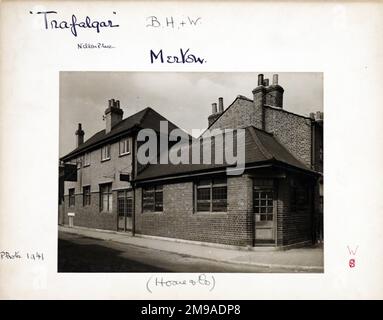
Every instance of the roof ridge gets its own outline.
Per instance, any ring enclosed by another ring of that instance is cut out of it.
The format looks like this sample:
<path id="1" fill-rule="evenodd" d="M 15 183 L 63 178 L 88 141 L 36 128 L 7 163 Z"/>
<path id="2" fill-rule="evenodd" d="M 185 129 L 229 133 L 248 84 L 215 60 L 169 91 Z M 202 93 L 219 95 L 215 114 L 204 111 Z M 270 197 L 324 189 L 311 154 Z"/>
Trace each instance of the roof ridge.
<path id="1" fill-rule="evenodd" d="M 141 109 L 141 113 L 143 110 L 143 114 L 139 121 L 138 120 L 137 125 L 141 126 L 144 120 L 147 116 L 149 111 L 154 109 L 150 108 L 152 107 L 148 107 L 144 108 L 142 111 Z"/>

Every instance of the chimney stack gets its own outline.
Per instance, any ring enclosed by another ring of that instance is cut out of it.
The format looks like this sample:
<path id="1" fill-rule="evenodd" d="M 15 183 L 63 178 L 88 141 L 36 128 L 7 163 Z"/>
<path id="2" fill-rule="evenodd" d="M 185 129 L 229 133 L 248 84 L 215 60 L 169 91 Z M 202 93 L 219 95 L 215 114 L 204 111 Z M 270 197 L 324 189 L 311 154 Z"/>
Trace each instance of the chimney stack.
<path id="1" fill-rule="evenodd" d="M 273 84 L 274 85 L 278 85 L 278 74 L 274 74 L 273 77 L 272 85 Z"/>
<path id="2" fill-rule="evenodd" d="M 263 85 L 264 75 L 263 74 L 259 74 L 258 77 L 258 86 L 259 86 Z"/>
<path id="3" fill-rule="evenodd" d="M 217 112 L 217 103 L 212 103 L 212 114 L 216 114 Z"/>
<path id="4" fill-rule="evenodd" d="M 221 97 L 219 97 L 218 102 L 218 111 L 217 108 L 217 103 L 212 103 L 212 113 L 208 118 L 208 126 L 210 127 L 211 124 L 222 114 L 224 110 L 223 103 L 223 98 Z"/>
<path id="5" fill-rule="evenodd" d="M 267 93 L 266 100 L 265 104 L 269 106 L 281 108 L 283 108 L 283 97 L 284 89 L 279 85 L 278 84 L 278 74 L 274 74 L 273 77 L 272 85 L 270 85 L 267 89 Z"/>
<path id="6" fill-rule="evenodd" d="M 222 97 L 218 97 L 220 98 L 218 99 L 219 101 L 219 105 L 218 103 L 219 108 L 219 112 L 223 112 L 223 107 L 224 109 L 223 104 L 223 98 Z"/>
<path id="7" fill-rule="evenodd" d="M 253 95 L 253 100 L 255 112 L 255 127 L 256 127 L 263 130 L 265 129 L 264 117 L 265 119 L 264 112 L 264 107 L 266 99 L 266 95 L 267 91 L 265 86 L 264 88 L 264 75 L 259 73 L 258 78 L 258 86 L 252 91 Z"/>
<path id="8" fill-rule="evenodd" d="M 108 101 L 108 107 L 105 111 L 106 129 L 106 133 L 109 133 L 115 125 L 119 123 L 122 120 L 123 116 L 123 111 L 120 107 L 120 101 L 118 100 L 112 99 Z"/>
<path id="9" fill-rule="evenodd" d="M 78 128 L 75 133 L 76 137 L 76 147 L 78 147 L 83 144 L 84 140 L 84 131 L 82 130 L 82 126 L 80 122 L 78 125 Z"/>

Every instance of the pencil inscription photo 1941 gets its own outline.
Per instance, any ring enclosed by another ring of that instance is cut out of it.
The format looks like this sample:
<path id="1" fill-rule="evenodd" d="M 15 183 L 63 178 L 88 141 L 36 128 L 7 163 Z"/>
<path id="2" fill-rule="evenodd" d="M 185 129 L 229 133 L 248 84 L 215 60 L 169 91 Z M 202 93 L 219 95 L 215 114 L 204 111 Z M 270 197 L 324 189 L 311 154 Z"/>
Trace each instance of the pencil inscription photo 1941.
<path id="1" fill-rule="evenodd" d="M 58 272 L 264 272 L 323 272 L 323 75 L 319 73 L 178 73 L 112 72 L 60 72 L 60 141 L 58 215 Z"/>

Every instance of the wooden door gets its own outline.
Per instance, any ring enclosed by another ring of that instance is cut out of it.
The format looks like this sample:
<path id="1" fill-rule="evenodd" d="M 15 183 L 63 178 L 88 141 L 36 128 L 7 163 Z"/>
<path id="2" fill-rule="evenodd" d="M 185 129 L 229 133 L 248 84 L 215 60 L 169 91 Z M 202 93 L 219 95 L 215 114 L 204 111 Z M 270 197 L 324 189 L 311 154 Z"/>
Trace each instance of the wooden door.
<path id="1" fill-rule="evenodd" d="M 260 187 L 254 186 L 253 195 L 253 206 L 255 218 L 255 244 L 270 243 L 275 243 L 275 232 L 274 227 L 275 223 L 274 196 L 274 191 L 272 187 Z"/>

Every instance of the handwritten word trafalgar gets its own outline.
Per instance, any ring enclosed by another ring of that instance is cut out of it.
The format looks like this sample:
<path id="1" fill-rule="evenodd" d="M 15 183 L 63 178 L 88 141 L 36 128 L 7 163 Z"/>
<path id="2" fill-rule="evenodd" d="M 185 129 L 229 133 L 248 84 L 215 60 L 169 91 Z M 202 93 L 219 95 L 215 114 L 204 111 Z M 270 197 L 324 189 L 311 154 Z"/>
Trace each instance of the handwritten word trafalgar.
<path id="1" fill-rule="evenodd" d="M 72 14 L 70 21 L 65 20 L 61 20 L 52 19 L 51 16 L 52 14 L 56 15 L 58 13 L 55 11 L 40 11 L 35 13 L 44 16 L 44 24 L 46 30 L 51 29 L 55 30 L 58 29 L 70 29 L 71 32 L 76 38 L 78 34 L 78 29 L 82 28 L 85 29 L 95 29 L 98 34 L 102 28 L 112 28 L 119 27 L 119 24 L 114 24 L 112 20 L 103 21 L 99 21 L 86 16 L 83 21 L 79 21 L 76 15 Z M 31 11 L 28 13 L 33 14 L 33 12 Z M 113 14 L 117 14 L 114 11 Z"/>

